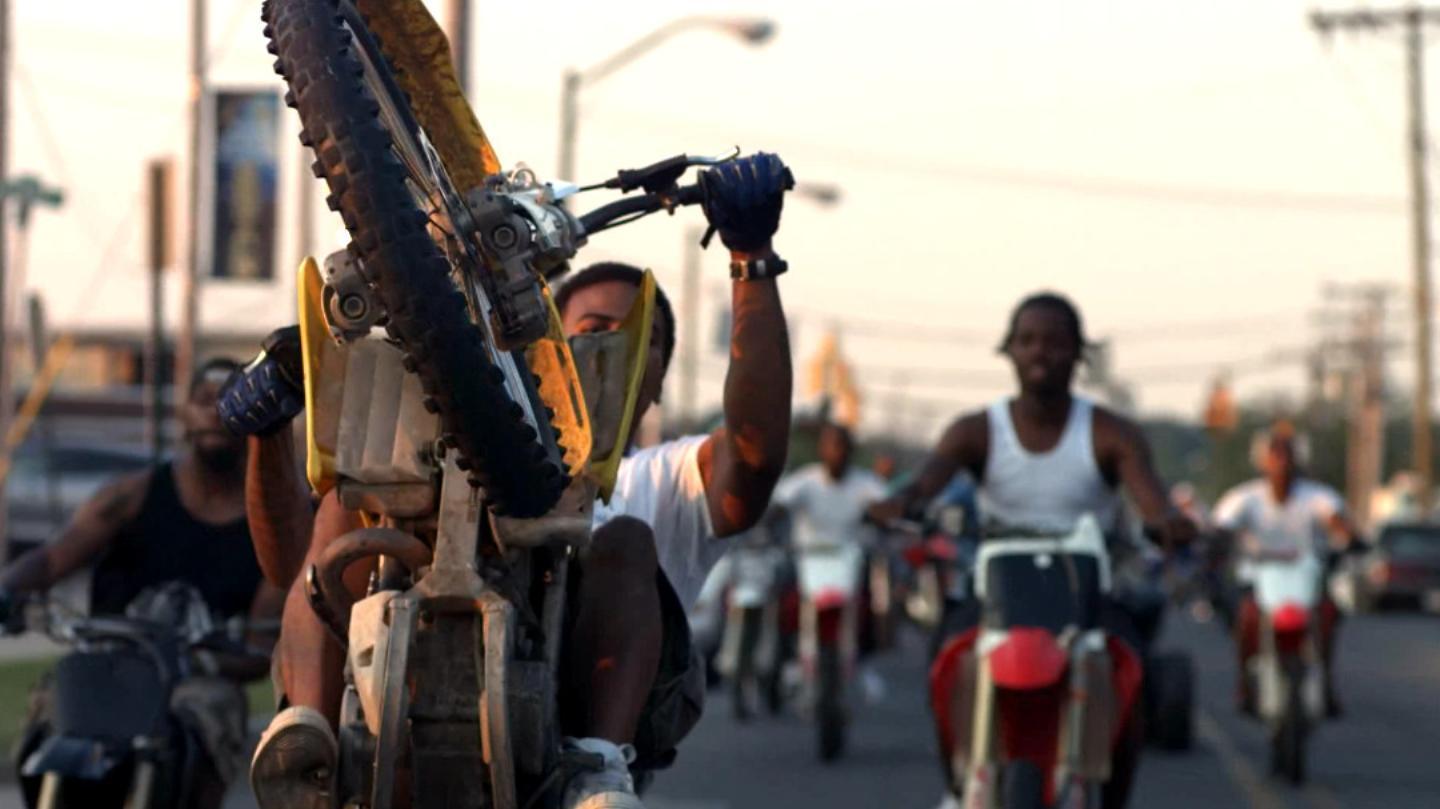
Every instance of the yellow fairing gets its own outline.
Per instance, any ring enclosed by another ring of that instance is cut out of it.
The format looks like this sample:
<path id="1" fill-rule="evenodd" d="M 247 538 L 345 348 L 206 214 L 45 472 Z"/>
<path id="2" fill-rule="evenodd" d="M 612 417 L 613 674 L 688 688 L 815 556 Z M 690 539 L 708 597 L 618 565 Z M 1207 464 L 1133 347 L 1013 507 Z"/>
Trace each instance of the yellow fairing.
<path id="1" fill-rule="evenodd" d="M 494 150 L 465 98 L 454 69 L 448 40 L 420 0 L 356 0 L 355 4 L 380 42 L 381 49 L 395 70 L 397 82 L 408 95 L 412 111 L 438 152 L 456 189 L 461 193 L 481 187 L 486 176 L 499 172 L 500 165 Z"/>
<path id="2" fill-rule="evenodd" d="M 323 308 L 323 282 L 318 264 L 313 257 L 307 257 L 299 268 L 297 282 L 298 306 L 303 366 L 305 380 L 306 462 L 306 478 L 317 495 L 323 495 L 336 485 L 335 460 L 338 436 L 339 395 L 345 374 L 343 351 L 331 340 Z"/>
<path id="3" fill-rule="evenodd" d="M 637 407 L 639 391 L 643 380 L 648 358 L 657 284 L 652 273 L 647 269 L 643 277 L 640 292 L 620 328 L 627 338 L 626 350 L 627 357 L 624 407 L 621 414 L 617 440 L 604 456 L 590 458 L 590 474 L 599 486 L 599 494 L 607 503 L 613 490 L 620 463 L 627 449 Z"/>
<path id="4" fill-rule="evenodd" d="M 550 312 L 550 323 L 547 335 L 527 348 L 527 364 L 539 379 L 539 394 L 544 404 L 554 412 L 552 423 L 559 441 L 565 452 L 564 459 L 568 472 L 573 478 L 583 474 L 592 449 L 591 425 L 574 359 L 564 333 L 562 323 L 547 286 L 545 296 Z"/>

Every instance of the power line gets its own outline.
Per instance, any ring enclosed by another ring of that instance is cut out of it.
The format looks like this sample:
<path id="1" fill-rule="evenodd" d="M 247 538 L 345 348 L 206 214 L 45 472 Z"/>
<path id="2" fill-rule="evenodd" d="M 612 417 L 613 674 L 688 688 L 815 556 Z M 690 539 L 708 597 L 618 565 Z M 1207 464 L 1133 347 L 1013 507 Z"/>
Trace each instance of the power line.
<path id="1" fill-rule="evenodd" d="M 744 142 L 791 145 L 867 171 L 917 176 L 937 180 L 946 179 L 979 184 L 1007 186 L 1093 197 L 1125 199 L 1182 205 L 1266 211 L 1288 211 L 1369 215 L 1402 215 L 1409 207 L 1403 197 L 1385 195 L 1184 185 L 1091 175 L 929 161 L 894 152 L 875 152 L 837 144 L 758 133 L 737 133 L 731 137 Z M 637 123 L 648 120 L 660 124 L 660 119 L 643 111 L 626 110 L 626 121 Z M 663 121 L 672 130 L 677 122 L 672 117 Z"/>

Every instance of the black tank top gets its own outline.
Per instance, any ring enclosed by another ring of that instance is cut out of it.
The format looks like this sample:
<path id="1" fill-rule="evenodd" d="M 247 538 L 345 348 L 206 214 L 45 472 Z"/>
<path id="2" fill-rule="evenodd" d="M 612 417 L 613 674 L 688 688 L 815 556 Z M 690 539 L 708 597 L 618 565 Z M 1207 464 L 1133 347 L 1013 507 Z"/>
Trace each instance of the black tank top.
<path id="1" fill-rule="evenodd" d="M 171 462 L 154 468 L 139 515 L 122 526 L 113 544 L 95 567 L 91 588 L 91 614 L 122 614 L 127 606 L 143 589 L 174 581 L 183 581 L 195 587 L 217 615 L 224 618 L 248 613 L 261 577 L 245 518 L 217 526 L 199 521 L 182 505 L 174 480 Z"/>

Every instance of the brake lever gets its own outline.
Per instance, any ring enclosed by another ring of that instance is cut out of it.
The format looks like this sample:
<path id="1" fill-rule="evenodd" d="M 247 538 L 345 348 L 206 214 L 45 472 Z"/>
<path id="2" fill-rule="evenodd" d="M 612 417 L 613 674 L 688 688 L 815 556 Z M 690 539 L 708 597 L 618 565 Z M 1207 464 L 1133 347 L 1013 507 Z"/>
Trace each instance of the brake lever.
<path id="1" fill-rule="evenodd" d="M 668 158 L 640 169 L 629 170 L 621 169 L 615 177 L 605 182 L 601 187 L 620 190 L 624 194 L 638 189 L 642 189 L 647 193 L 661 193 L 674 187 L 679 179 L 690 167 L 708 167 L 718 165 L 736 159 L 741 152 L 737 145 L 732 152 L 726 155 L 711 157 L 696 157 L 683 154 Z"/>

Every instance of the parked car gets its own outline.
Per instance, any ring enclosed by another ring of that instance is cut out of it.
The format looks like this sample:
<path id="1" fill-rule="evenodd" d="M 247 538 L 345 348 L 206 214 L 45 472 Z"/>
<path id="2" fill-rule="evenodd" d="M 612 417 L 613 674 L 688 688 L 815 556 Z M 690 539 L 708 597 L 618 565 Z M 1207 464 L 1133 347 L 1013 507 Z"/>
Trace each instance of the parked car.
<path id="1" fill-rule="evenodd" d="M 72 513 L 101 487 L 119 476 L 145 468 L 150 462 L 150 454 L 138 448 L 98 444 L 54 443 L 48 446 L 38 440 L 23 444 L 15 454 L 7 482 L 5 504 L 8 510 L 9 557 L 14 557 L 51 539 L 63 528 Z"/>
<path id="2" fill-rule="evenodd" d="M 1383 527 L 1374 545 L 1366 552 L 1349 558 L 1341 565 L 1333 584 L 1337 602 L 1356 611 L 1366 611 L 1395 604 L 1418 606 L 1440 605 L 1440 525 L 1393 523 Z"/>

